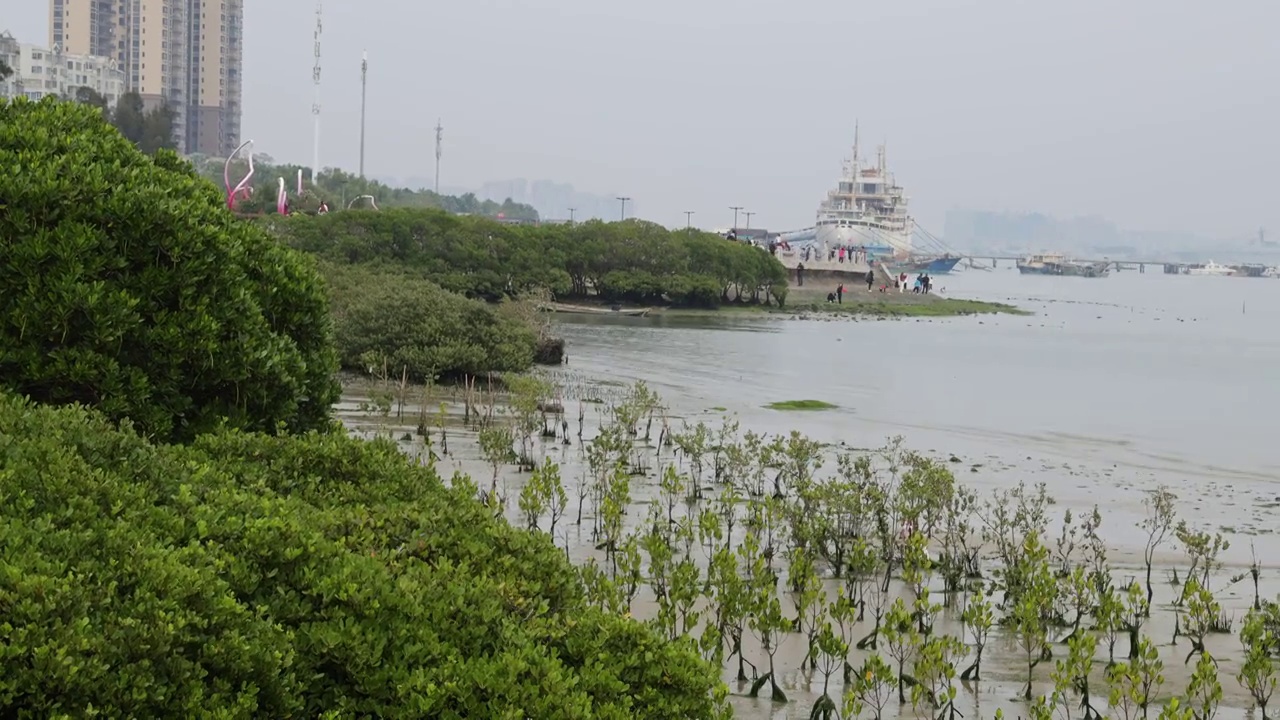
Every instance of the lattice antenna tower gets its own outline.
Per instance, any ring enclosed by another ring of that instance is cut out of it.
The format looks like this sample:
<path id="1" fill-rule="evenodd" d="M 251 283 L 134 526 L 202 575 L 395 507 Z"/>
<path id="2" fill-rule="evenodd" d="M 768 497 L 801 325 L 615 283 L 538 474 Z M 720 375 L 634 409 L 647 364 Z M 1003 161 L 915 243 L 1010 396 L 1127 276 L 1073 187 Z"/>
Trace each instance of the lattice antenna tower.
<path id="1" fill-rule="evenodd" d="M 442 137 L 443 127 L 440 119 L 438 118 L 437 126 L 435 128 L 435 180 L 434 191 L 437 196 L 440 192 L 439 176 L 440 178 L 440 162 L 442 154 Z"/>
<path id="2" fill-rule="evenodd" d="M 314 33 L 314 62 L 313 69 L 314 99 L 312 108 L 313 122 L 313 148 L 312 181 L 314 185 L 320 173 L 320 121 L 321 107 L 320 100 L 321 78 L 321 45 L 322 23 L 322 0 L 317 0 L 316 9 L 316 21 Z"/>

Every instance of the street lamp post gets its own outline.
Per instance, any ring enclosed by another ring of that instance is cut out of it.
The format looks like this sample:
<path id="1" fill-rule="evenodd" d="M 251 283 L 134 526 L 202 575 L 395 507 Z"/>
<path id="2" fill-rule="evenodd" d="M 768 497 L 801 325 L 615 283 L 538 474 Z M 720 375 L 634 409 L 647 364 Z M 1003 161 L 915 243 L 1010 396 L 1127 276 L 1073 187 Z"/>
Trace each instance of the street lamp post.
<path id="1" fill-rule="evenodd" d="M 745 229 L 750 229 L 751 216 L 758 213 L 748 211 L 743 213 L 746 217 L 746 222 Z"/>
<path id="2" fill-rule="evenodd" d="M 691 229 L 691 217 L 696 211 L 685 211 L 684 214 L 686 214 L 686 228 L 687 230 Z"/>
<path id="3" fill-rule="evenodd" d="M 736 232 L 738 225 L 738 213 L 744 208 L 741 206 L 729 206 L 734 212 L 734 217 L 733 228 Z"/>
<path id="4" fill-rule="evenodd" d="M 626 203 L 632 198 L 628 197 L 617 197 L 616 199 L 620 201 L 621 207 L 620 220 L 625 220 L 625 209 Z"/>
<path id="5" fill-rule="evenodd" d="M 569 207 L 568 209 L 570 216 L 569 221 L 571 225 L 574 224 L 574 215 L 576 208 Z"/>

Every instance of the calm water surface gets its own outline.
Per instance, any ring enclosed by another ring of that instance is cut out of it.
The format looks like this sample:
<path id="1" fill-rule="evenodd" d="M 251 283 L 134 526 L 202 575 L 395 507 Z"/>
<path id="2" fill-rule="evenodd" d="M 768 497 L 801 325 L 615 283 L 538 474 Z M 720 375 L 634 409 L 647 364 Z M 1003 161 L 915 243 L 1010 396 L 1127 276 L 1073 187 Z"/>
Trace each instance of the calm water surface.
<path id="1" fill-rule="evenodd" d="M 1170 276 L 1158 272 L 1123 272 L 1104 279 L 1023 276 L 1005 267 L 991 272 L 967 271 L 937 280 L 946 295 L 1008 301 L 1037 314 L 1030 317 L 998 316 L 916 321 L 798 321 L 779 318 L 572 318 L 561 325 L 569 344 L 570 368 L 594 376 L 621 380 L 644 379 L 661 392 L 676 414 L 690 415 L 720 406 L 739 415 L 746 427 L 768 431 L 795 430 L 865 448 L 901 433 L 912 447 L 971 456 L 1022 457 L 1034 454 L 1173 475 L 1270 483 L 1280 479 L 1280 451 L 1274 414 L 1280 407 L 1280 280 Z M 767 402 L 813 398 L 840 405 L 835 412 L 783 413 L 762 409 Z"/>

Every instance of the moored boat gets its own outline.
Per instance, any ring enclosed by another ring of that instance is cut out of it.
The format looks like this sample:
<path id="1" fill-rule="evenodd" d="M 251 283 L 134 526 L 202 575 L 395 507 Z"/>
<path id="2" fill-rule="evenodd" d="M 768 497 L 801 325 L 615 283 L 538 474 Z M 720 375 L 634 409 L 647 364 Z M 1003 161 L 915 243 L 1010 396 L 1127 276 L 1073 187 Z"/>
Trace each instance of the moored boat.
<path id="1" fill-rule="evenodd" d="M 888 168 L 886 146 L 879 146 L 875 164 L 864 163 L 860 157 L 861 150 L 856 125 L 852 158 L 845 163 L 841 177 L 819 206 L 815 227 L 815 240 L 821 247 L 834 249 L 840 247 L 857 248 L 871 259 L 906 255 L 911 251 L 913 222 L 908 212 L 908 199 Z"/>
<path id="2" fill-rule="evenodd" d="M 1194 266 L 1188 269 L 1187 274 L 1198 276 L 1232 276 L 1237 273 L 1236 269 L 1228 266 L 1222 265 L 1210 260 L 1207 264 L 1199 266 Z"/>
<path id="3" fill-rule="evenodd" d="M 619 306 L 607 307 L 598 307 L 574 305 L 559 303 L 547 303 L 540 306 L 542 311 L 570 314 L 603 315 L 638 317 L 648 316 L 650 308 L 623 309 Z"/>
<path id="4" fill-rule="evenodd" d="M 1082 277 L 1106 277 L 1109 273 L 1109 264 L 1104 262 L 1081 262 L 1071 260 L 1060 254 L 1036 254 L 1017 260 L 1017 266 L 1020 273 L 1025 274 L 1052 275 Z"/>
<path id="5" fill-rule="evenodd" d="M 911 258 L 903 262 L 894 265 L 900 272 L 911 274 L 925 273 L 931 275 L 947 274 L 953 270 L 960 261 L 961 257 L 947 254 L 940 256 L 924 256 Z"/>

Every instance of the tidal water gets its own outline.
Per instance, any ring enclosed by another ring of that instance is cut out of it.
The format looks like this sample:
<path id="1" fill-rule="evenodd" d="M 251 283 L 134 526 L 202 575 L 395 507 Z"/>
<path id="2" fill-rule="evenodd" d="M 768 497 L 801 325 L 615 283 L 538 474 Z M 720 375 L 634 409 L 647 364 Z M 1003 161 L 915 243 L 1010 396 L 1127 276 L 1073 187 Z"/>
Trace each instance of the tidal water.
<path id="1" fill-rule="evenodd" d="M 569 341 L 569 368 L 591 377 L 629 382 L 640 378 L 659 391 L 675 416 L 735 414 L 745 428 L 766 432 L 796 431 L 856 448 L 877 447 L 889 436 L 904 436 L 908 447 L 964 459 L 978 485 L 1006 486 L 1019 479 L 1048 482 L 1052 493 L 1082 506 L 1099 501 L 1126 525 L 1139 519 L 1142 491 L 1163 483 L 1178 492 L 1185 510 L 1226 531 L 1266 537 L 1280 529 L 1270 506 L 1280 500 L 1280 280 L 1176 276 L 1126 271 L 1101 279 L 1023 276 L 1010 267 L 990 271 L 966 271 L 936 280 L 944 295 L 1009 302 L 1036 314 L 897 321 L 799 320 L 776 317 L 621 318 L 568 315 L 558 331 Z M 840 407 L 826 412 L 780 412 L 763 408 L 772 401 L 822 399 Z M 1251 543 L 1234 543 L 1227 562 L 1248 563 Z"/>

